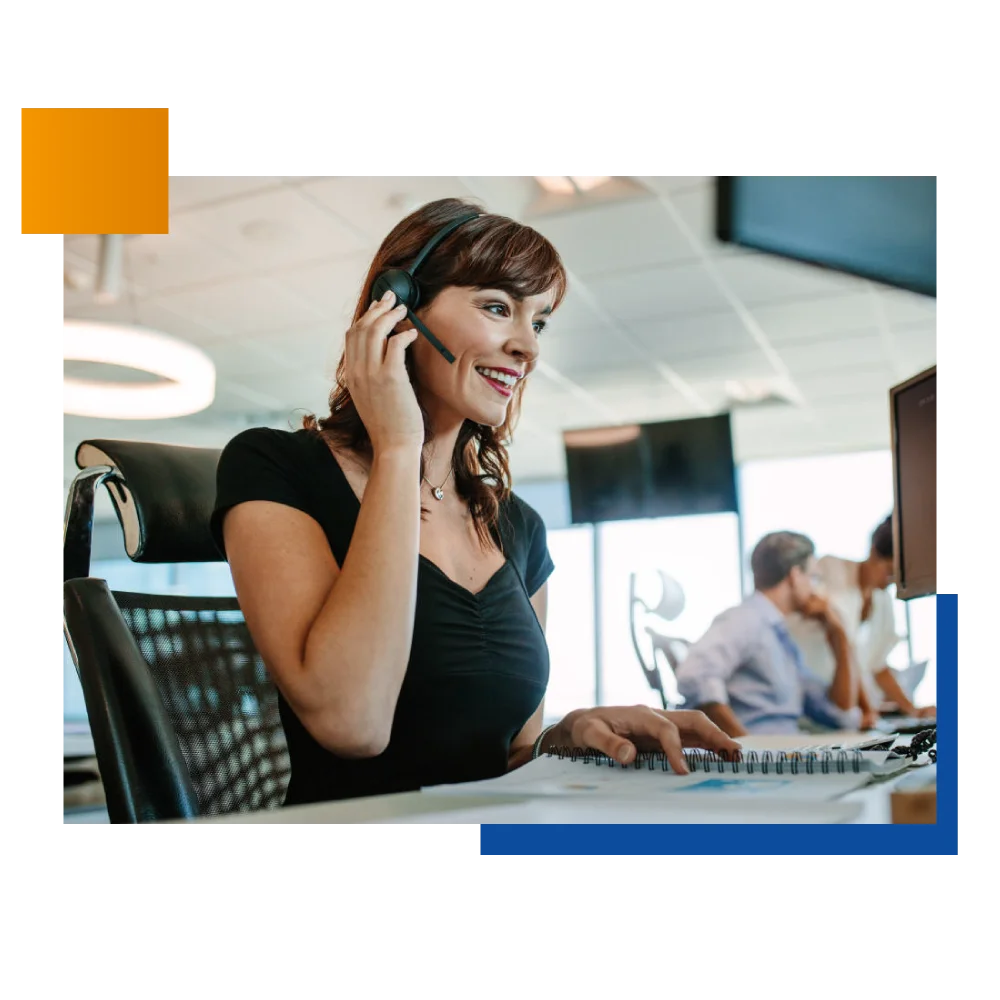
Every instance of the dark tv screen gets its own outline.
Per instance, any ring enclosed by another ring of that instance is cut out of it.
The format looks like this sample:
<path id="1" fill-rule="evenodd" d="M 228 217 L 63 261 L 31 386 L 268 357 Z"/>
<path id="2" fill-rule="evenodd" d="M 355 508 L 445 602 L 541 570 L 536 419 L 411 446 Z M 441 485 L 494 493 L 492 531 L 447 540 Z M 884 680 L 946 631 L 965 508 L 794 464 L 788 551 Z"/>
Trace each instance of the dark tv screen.
<path id="1" fill-rule="evenodd" d="M 936 296 L 936 178 L 932 176 L 863 177 L 774 177 L 718 177 L 716 233 L 720 240 L 861 276 L 931 296 Z"/>
<path id="2" fill-rule="evenodd" d="M 737 491 L 729 414 L 711 417 L 564 432 L 572 522 L 581 523 L 730 512 L 738 511 Z"/>

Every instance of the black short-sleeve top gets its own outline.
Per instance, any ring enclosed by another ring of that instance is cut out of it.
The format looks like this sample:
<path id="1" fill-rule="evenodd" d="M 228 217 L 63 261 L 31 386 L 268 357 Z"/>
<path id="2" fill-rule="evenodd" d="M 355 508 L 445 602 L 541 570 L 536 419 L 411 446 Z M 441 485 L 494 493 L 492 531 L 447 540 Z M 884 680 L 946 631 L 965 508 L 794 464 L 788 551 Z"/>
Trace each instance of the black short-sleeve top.
<path id="1" fill-rule="evenodd" d="M 279 691 L 279 708 L 289 747 L 291 774 L 285 805 L 412 790 L 429 785 L 494 777 L 506 771 L 510 743 L 541 703 L 548 682 L 549 660 L 545 636 L 529 601 L 554 569 L 547 547 L 544 523 L 530 506 L 512 494 L 502 507 L 495 537 L 507 560 L 476 595 L 454 581 L 425 556 L 419 558 L 415 620 L 409 661 L 397 703 L 388 746 L 380 756 L 365 759 L 343 758 L 323 748 L 305 729 Z M 221 524 L 227 509 L 245 501 L 268 500 L 299 509 L 320 523 L 338 565 L 343 565 L 361 505 L 326 442 L 313 432 L 256 428 L 239 433 L 224 449 L 218 466 L 216 503 L 211 522 L 214 538 L 225 555 Z"/>

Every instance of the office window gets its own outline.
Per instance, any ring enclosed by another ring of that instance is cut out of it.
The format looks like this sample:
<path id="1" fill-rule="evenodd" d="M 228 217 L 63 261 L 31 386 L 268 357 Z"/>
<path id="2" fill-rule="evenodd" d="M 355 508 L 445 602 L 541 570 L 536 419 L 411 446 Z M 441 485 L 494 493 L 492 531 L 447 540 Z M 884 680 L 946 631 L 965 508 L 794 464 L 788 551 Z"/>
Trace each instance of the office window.
<path id="1" fill-rule="evenodd" d="M 593 528 L 589 526 L 577 526 L 547 532 L 548 547 L 556 568 L 549 580 L 546 634 L 550 653 L 550 680 L 546 695 L 545 712 L 546 725 L 557 721 L 573 709 L 594 706 L 595 697 Z"/>
<path id="2" fill-rule="evenodd" d="M 893 498 L 891 453 L 886 450 L 802 458 L 748 462 L 740 467 L 740 495 L 744 529 L 744 568 L 748 588 L 752 588 L 749 566 L 749 553 L 762 535 L 777 530 L 794 530 L 808 535 L 816 545 L 818 554 L 831 554 L 860 561 L 868 555 L 871 532 L 893 508 Z"/>
<path id="3" fill-rule="evenodd" d="M 891 452 L 887 450 L 802 458 L 749 462 L 740 467 L 741 497 L 745 537 L 744 570 L 747 588 L 752 587 L 748 555 L 761 536 L 771 531 L 789 529 L 803 532 L 814 540 L 819 555 L 830 554 L 861 561 L 869 554 L 871 532 L 894 507 Z M 907 610 L 904 602 L 895 602 L 896 627 L 901 640 L 888 658 L 889 665 L 902 671 L 910 665 L 911 644 L 913 661 L 930 660 L 917 698 L 923 703 L 935 702 L 936 614 L 933 597 L 910 602 L 910 627 L 913 633 L 907 641 Z"/>
<path id="4" fill-rule="evenodd" d="M 62 689 L 60 693 L 59 706 L 64 722 L 72 725 L 87 724 L 87 706 L 83 699 L 83 689 L 80 685 L 80 679 L 76 673 L 76 667 L 71 656 L 64 632 L 57 632 L 56 637 L 56 647 L 58 651 Z"/>
<path id="5" fill-rule="evenodd" d="M 909 601 L 910 633 L 914 662 L 929 661 L 924 676 L 917 688 L 913 699 L 917 705 L 937 704 L 936 673 L 937 631 L 936 624 L 936 597 L 928 596 Z"/>
<path id="6" fill-rule="evenodd" d="M 667 623 L 671 636 L 695 642 L 719 613 L 741 601 L 737 516 L 729 513 L 699 516 L 611 522 L 600 525 L 601 562 L 598 581 L 602 613 L 602 703 L 610 705 L 648 704 L 660 708 L 659 695 L 649 687 L 633 647 L 630 625 L 629 580 L 632 573 L 642 574 L 639 585 L 650 579 L 650 571 L 663 570 L 680 584 L 685 594 L 685 609 L 675 620 Z M 663 676 L 668 693 L 676 690 L 672 676 Z"/>
<path id="7" fill-rule="evenodd" d="M 894 615 L 896 634 L 900 637 L 900 641 L 890 654 L 888 658 L 889 665 L 897 669 L 904 669 L 910 663 L 910 644 L 908 633 L 907 609 L 905 602 L 897 600 L 894 603 Z M 895 593 L 895 585 L 890 585 L 887 592 L 894 597 Z"/>

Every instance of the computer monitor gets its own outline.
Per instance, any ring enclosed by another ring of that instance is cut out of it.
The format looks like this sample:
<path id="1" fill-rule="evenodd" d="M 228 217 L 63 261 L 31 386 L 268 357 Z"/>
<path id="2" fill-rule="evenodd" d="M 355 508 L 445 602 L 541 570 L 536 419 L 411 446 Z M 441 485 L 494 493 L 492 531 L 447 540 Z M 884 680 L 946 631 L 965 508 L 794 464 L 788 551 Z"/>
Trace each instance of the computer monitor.
<path id="1" fill-rule="evenodd" d="M 936 177 L 721 177 L 717 178 L 716 233 L 720 240 L 860 276 L 927 295 L 936 296 Z"/>
<path id="2" fill-rule="evenodd" d="M 901 599 L 906 600 L 936 593 L 936 366 L 890 389 L 890 399 L 894 493 L 895 501 L 893 523 L 896 594 Z"/>

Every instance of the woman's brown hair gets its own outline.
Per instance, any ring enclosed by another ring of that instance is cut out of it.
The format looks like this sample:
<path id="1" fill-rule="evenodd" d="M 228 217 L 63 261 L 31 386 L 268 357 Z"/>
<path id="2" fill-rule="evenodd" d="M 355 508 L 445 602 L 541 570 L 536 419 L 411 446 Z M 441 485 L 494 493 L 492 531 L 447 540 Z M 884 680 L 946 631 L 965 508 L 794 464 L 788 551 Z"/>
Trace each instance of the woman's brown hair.
<path id="1" fill-rule="evenodd" d="M 453 231 L 423 262 L 416 276 L 421 288 L 420 309 L 430 304 L 443 289 L 450 286 L 500 289 L 520 300 L 556 288 L 555 309 L 565 296 L 567 281 L 565 269 L 555 248 L 535 230 L 506 217 L 484 213 Z M 513 393 L 504 423 L 498 429 L 466 420 L 461 427 L 452 456 L 456 492 L 468 503 L 478 536 L 484 547 L 497 523 L 501 504 L 511 493 L 507 447 L 518 418 L 525 380 L 519 382 Z M 352 322 L 356 322 L 368 309 L 374 280 L 384 269 L 408 267 L 423 247 L 441 229 L 460 216 L 483 210 L 478 205 L 457 198 L 436 200 L 413 212 L 394 227 L 377 251 L 362 286 Z M 337 383 L 329 399 L 330 414 L 324 418 L 306 417 L 304 427 L 322 435 L 332 444 L 371 458 L 371 440 L 345 385 L 345 359 L 342 355 L 337 370 Z M 411 383 L 416 381 L 410 352 L 405 360 Z M 425 441 L 429 432 L 428 419 L 424 411 Z M 421 477 L 425 467 L 421 458 Z"/>

